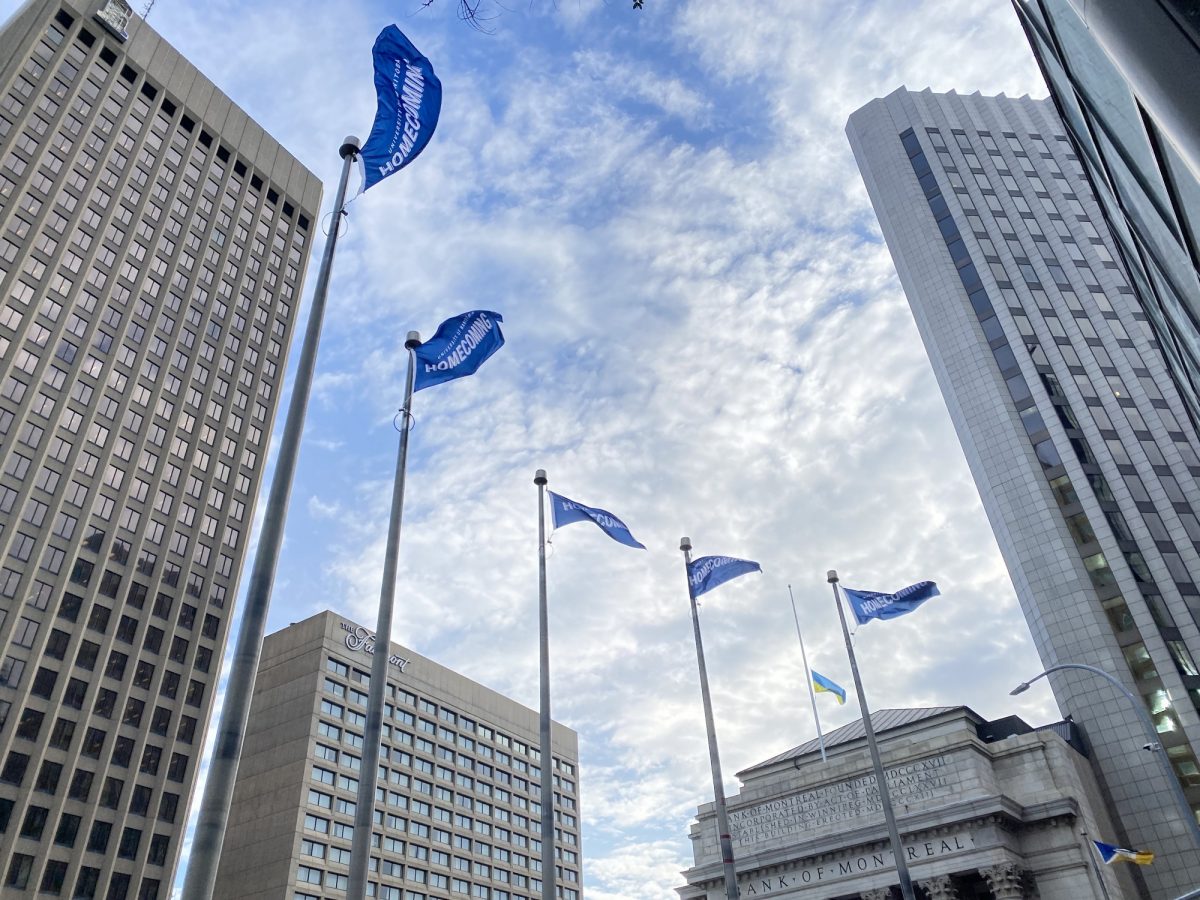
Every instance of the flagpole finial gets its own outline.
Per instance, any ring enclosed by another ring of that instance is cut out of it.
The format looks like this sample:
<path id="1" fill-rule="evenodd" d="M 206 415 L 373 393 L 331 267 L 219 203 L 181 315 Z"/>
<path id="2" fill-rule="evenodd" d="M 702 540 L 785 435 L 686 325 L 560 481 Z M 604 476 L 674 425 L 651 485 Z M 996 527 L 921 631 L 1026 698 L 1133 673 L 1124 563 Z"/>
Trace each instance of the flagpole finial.
<path id="1" fill-rule="evenodd" d="M 409 331 L 406 337 L 405 344 L 405 349 L 414 349 L 420 346 L 422 342 L 418 331 Z"/>
<path id="2" fill-rule="evenodd" d="M 339 156 L 344 159 L 348 157 L 358 155 L 361 148 L 361 142 L 358 137 L 351 135 L 344 138 L 341 146 L 339 149 Z"/>
<path id="3" fill-rule="evenodd" d="M 545 469 L 539 469 L 535 471 L 534 484 L 539 486 L 546 485 L 548 481 Z"/>
<path id="4" fill-rule="evenodd" d="M 827 582 L 833 584 L 838 583 L 839 579 L 836 570 L 827 570 Z"/>
<path id="5" fill-rule="evenodd" d="M 680 546 L 680 550 L 686 552 L 692 550 L 692 545 L 689 537 L 681 537 Z"/>

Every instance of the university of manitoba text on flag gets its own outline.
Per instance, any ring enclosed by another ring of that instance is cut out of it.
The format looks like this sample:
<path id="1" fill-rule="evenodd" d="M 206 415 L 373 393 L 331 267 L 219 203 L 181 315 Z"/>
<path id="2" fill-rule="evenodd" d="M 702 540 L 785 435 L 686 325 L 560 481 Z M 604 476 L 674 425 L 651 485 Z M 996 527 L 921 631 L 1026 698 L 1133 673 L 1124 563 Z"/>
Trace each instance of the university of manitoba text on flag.
<path id="1" fill-rule="evenodd" d="M 363 168 L 362 192 L 407 165 L 420 154 L 434 133 L 441 109 L 442 87 L 430 63 L 395 25 L 389 25 L 379 35 L 372 50 L 377 101 L 377 114 L 370 134 L 359 154 Z"/>
<path id="2" fill-rule="evenodd" d="M 505 343 L 500 327 L 503 318 L 499 313 L 483 310 L 474 310 L 451 318 L 441 324 L 432 338 L 414 349 L 416 368 L 414 376 L 414 391 L 475 373 L 483 363 Z"/>

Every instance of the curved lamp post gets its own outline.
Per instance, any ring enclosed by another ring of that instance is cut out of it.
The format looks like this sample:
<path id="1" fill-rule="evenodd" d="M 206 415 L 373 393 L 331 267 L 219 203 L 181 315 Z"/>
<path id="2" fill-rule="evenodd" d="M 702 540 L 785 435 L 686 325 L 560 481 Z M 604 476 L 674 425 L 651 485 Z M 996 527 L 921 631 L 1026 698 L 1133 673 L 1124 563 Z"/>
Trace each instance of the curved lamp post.
<path id="1" fill-rule="evenodd" d="M 1158 733 L 1142 701 L 1122 685 L 1114 676 L 1094 666 L 1074 663 L 1063 663 L 1052 666 L 1028 681 L 1022 682 L 1010 691 L 1010 695 L 1015 696 L 1027 691 L 1032 683 L 1057 671 L 1072 669 L 1085 671 L 1098 676 L 1106 680 L 1126 697 L 1137 713 L 1147 735 L 1149 743 L 1146 748 L 1156 752 L 1163 750 L 1159 741 Z M 1200 849 L 1200 826 L 1176 776 L 1167 753 L 1162 751 L 1160 756 L 1168 779 L 1185 820 L 1189 824 L 1194 842 Z"/>

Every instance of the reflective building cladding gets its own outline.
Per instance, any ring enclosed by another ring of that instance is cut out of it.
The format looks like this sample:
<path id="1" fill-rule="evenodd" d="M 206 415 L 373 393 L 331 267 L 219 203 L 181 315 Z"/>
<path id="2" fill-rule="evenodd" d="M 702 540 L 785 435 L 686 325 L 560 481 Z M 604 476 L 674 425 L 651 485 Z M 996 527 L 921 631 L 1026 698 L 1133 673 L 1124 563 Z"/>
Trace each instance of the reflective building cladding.
<path id="1" fill-rule="evenodd" d="M 876 213 L 1041 659 L 1046 666 L 1066 662 L 1094 665 L 1114 675 L 1145 705 L 1193 812 L 1200 811 L 1200 586 L 1200 457 L 1186 407 L 1119 238 L 1106 227 L 1103 203 L 1051 101 L 898 91 L 853 113 L 846 129 Z M 1176 791 L 1159 762 L 1149 756 L 1138 710 L 1101 678 L 1075 671 L 1050 676 L 1059 707 L 1083 730 L 1104 797 L 1120 827 L 1114 842 L 1158 852 L 1155 864 L 1139 872 L 1145 897 L 1173 897 L 1196 885 L 1196 849 Z"/>
<path id="2" fill-rule="evenodd" d="M 165 900 L 172 880 L 232 612 L 295 321 L 321 187 L 313 176 L 119 0 L 36 0 L 21 7 L 0 31 L 0 896 Z"/>
<path id="3" fill-rule="evenodd" d="M 1114 248 L 1134 284 L 1195 422 L 1200 408 L 1200 82 L 1200 5 L 1179 0 L 1071 0 L 1012 0 L 1073 146 L 1083 165 L 1114 240 Z"/>

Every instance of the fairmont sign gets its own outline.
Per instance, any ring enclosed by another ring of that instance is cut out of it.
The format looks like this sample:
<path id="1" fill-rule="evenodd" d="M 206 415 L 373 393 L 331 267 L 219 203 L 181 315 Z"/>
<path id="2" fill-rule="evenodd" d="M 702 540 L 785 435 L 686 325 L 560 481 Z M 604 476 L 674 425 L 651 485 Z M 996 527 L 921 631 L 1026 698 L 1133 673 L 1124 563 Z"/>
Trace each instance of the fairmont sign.
<path id="1" fill-rule="evenodd" d="M 341 622 L 341 628 L 346 631 L 345 644 L 349 650 L 371 655 L 375 654 L 376 644 L 375 635 L 362 626 L 355 626 L 346 622 Z M 388 656 L 388 663 L 403 673 L 410 660 L 395 654 Z"/>
<path id="2" fill-rule="evenodd" d="M 124 0 L 107 0 L 104 6 L 95 13 L 95 18 L 99 21 L 116 37 L 122 42 L 128 40 L 128 28 L 133 16 L 132 6 Z"/>
<path id="3" fill-rule="evenodd" d="M 877 852 L 836 854 L 831 857 L 823 857 L 821 862 L 787 866 L 766 876 L 739 877 L 739 897 L 783 897 L 788 890 L 835 882 L 883 870 L 895 869 L 891 849 L 882 849 Z M 905 843 L 905 853 L 908 863 L 915 865 L 924 861 L 972 850 L 975 845 L 973 837 L 967 830 L 955 833 L 938 836 L 926 841 L 909 841 Z M 709 893 L 711 899 L 724 898 L 724 889 Z M 842 889 L 836 889 L 834 893 L 842 893 Z"/>

